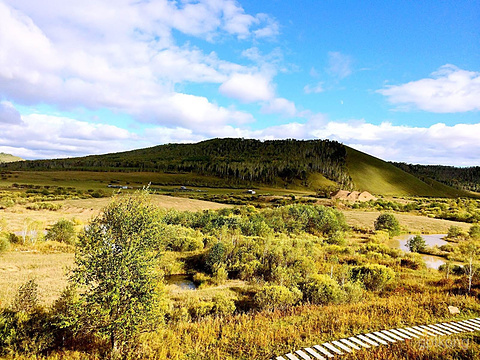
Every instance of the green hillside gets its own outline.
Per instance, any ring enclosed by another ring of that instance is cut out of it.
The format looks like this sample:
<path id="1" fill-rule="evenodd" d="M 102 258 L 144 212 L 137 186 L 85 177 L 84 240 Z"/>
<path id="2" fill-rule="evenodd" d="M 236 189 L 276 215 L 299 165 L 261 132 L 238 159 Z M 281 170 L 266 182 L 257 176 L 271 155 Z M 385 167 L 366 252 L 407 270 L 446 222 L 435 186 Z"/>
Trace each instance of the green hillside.
<path id="1" fill-rule="evenodd" d="M 346 147 L 347 151 L 347 168 L 356 188 L 380 195 L 424 196 L 433 197 L 446 197 L 469 196 L 467 192 L 455 189 L 430 179 L 423 181 L 416 177 L 400 169 L 392 164 L 348 147 Z"/>
<path id="2" fill-rule="evenodd" d="M 170 144 L 124 152 L 65 159 L 56 159 L 18 162 L 0 165 L 0 167 L 12 171 L 83 171 L 114 172 L 147 172 L 168 175 L 171 179 L 181 176 L 185 182 L 185 177 L 196 178 L 201 177 L 210 183 L 202 182 L 200 186 L 217 186 L 221 183 L 226 187 L 262 186 L 273 188 L 305 189 L 327 193 L 336 189 L 365 190 L 377 195 L 448 197 L 467 196 L 472 195 L 462 190 L 457 190 L 427 177 L 418 178 L 387 162 L 345 146 L 335 141 L 325 140 L 282 140 L 262 141 L 250 139 L 234 139 L 229 138 L 209 140 L 193 144 Z M 187 182 L 192 185 L 197 182 Z"/>
<path id="3" fill-rule="evenodd" d="M 7 163 L 11 162 L 22 161 L 23 159 L 19 157 L 9 154 L 8 154 L 1 152 L 0 155 L 0 163 Z"/>

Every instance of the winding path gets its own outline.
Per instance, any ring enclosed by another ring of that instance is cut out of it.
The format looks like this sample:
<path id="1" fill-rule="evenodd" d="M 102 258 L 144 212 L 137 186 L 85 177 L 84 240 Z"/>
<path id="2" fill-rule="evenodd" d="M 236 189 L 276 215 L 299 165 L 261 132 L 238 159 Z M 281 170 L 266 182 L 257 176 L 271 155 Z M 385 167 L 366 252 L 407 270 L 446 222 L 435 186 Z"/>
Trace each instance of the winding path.
<path id="1" fill-rule="evenodd" d="M 480 318 L 475 318 L 467 320 L 439 323 L 431 325 L 425 325 L 385 330 L 359 335 L 328 342 L 299 350 L 292 353 L 288 353 L 282 356 L 277 356 L 272 360 L 311 360 L 315 359 L 326 360 L 329 358 L 339 357 L 347 353 L 350 353 L 356 350 L 367 349 L 406 340 L 430 336 L 435 336 L 452 335 L 467 332 L 480 331 Z"/>

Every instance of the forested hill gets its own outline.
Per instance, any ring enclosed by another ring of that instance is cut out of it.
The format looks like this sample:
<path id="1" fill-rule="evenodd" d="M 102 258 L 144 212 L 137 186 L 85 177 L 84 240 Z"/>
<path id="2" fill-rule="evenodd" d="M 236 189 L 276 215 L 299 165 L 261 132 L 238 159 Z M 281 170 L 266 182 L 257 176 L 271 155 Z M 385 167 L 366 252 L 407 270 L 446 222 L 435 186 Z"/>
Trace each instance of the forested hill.
<path id="1" fill-rule="evenodd" d="M 463 168 L 459 168 L 450 166 L 434 165 L 416 165 L 394 162 L 392 164 L 406 172 L 407 172 L 421 179 L 430 178 L 455 188 L 475 192 L 480 192 L 480 166 Z"/>
<path id="2" fill-rule="evenodd" d="M 295 180 L 306 180 L 311 173 L 319 173 L 338 184 L 343 188 L 352 188 L 353 184 L 346 166 L 346 150 L 345 146 L 335 141 L 325 140 L 282 140 L 262 141 L 250 139 L 229 139 L 214 139 L 192 144 L 169 144 L 125 152 L 75 158 L 48 160 L 26 161 L 2 166 L 12 170 L 67 170 L 112 171 L 153 171 L 177 173 L 192 173 L 220 177 L 230 182 L 255 182 L 267 184 L 272 184 L 279 178 L 287 182 L 291 182 Z"/>

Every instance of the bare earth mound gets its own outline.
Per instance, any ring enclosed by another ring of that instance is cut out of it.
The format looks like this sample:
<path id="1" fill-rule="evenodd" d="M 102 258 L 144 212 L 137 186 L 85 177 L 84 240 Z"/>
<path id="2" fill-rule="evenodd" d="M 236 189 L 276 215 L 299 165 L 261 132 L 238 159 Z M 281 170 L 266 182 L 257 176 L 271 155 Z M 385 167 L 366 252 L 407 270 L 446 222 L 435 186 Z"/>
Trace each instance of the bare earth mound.
<path id="1" fill-rule="evenodd" d="M 366 191 L 361 192 L 357 191 L 350 192 L 345 190 L 338 190 L 337 192 L 333 193 L 331 197 L 332 199 L 336 199 L 352 201 L 365 201 L 376 200 L 377 198 L 368 192 Z"/>

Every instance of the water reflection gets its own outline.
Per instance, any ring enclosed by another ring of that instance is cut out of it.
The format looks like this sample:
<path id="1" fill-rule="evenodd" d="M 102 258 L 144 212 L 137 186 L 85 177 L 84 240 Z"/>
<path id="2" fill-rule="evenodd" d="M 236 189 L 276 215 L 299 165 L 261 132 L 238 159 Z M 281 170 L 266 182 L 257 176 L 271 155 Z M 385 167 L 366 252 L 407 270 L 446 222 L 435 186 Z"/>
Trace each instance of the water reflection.
<path id="1" fill-rule="evenodd" d="M 172 285 L 177 287 L 181 290 L 195 290 L 196 288 L 191 275 L 183 274 L 178 274 L 174 275 L 171 275 L 165 276 L 165 281 L 167 285 Z"/>
<path id="2" fill-rule="evenodd" d="M 421 235 L 425 241 L 427 246 L 432 247 L 437 246 L 439 247 L 449 243 L 442 238 L 446 237 L 446 234 L 431 234 L 429 235 Z M 441 265 L 445 264 L 446 260 L 442 257 L 430 255 L 426 255 L 422 254 L 422 257 L 425 262 L 427 267 L 438 270 Z M 407 241 L 411 238 L 415 236 L 414 234 L 407 234 L 409 235 L 404 235 L 396 239 L 392 242 L 392 247 L 400 249 L 406 252 L 410 252 L 407 246 Z"/>

